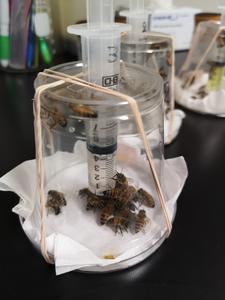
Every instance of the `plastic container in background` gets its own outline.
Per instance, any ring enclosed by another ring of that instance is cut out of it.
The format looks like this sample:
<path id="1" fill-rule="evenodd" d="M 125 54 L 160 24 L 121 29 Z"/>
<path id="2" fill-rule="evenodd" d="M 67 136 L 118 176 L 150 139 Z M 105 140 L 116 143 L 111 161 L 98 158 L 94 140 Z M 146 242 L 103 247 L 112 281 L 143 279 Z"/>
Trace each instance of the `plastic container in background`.
<path id="1" fill-rule="evenodd" d="M 221 17 L 221 22 L 209 21 L 199 23 L 194 36 L 192 46 L 184 63 L 181 69 L 179 76 L 176 80 L 175 90 L 176 94 L 176 101 L 180 104 L 192 110 L 202 113 L 216 115 L 221 117 L 225 117 L 225 104 L 224 100 L 225 96 L 225 83 L 224 79 L 225 69 L 225 24 L 224 13 Z"/>
<path id="2" fill-rule="evenodd" d="M 43 0 L 28 0 L 16 1 L 1 0 L 2 8 L 1 13 L 5 16 L 2 22 L 5 22 L 5 34 L 8 34 L 7 40 L 8 44 L 7 62 L 0 60 L 0 68 L 8 71 L 23 72 L 27 72 L 40 69 L 52 65 L 55 53 L 53 33 L 50 7 L 47 1 Z M 3 39 L 0 38 L 0 48 L 5 47 L 3 43 Z M 1 50 L 0 52 L 0 58 L 1 56 Z"/>
<path id="3" fill-rule="evenodd" d="M 130 9 L 127 11 L 121 11 L 120 14 L 127 17 L 127 21 L 132 27 L 132 31 L 123 36 L 121 42 L 121 57 L 125 62 L 139 64 L 151 70 L 153 70 L 161 76 L 164 82 L 165 124 L 164 133 L 165 131 L 165 141 L 168 145 L 178 134 L 185 114 L 180 110 L 175 110 L 174 103 L 174 78 L 175 72 L 174 51 L 173 38 L 164 34 L 148 31 L 148 22 L 150 11 L 146 8 L 143 0 L 130 0 Z"/>
<path id="4" fill-rule="evenodd" d="M 132 31 L 123 36 L 121 42 L 121 57 L 124 61 L 141 65 L 156 71 L 156 72 L 160 74 L 164 81 L 165 99 L 166 105 L 169 105 L 172 96 L 171 91 L 172 65 L 174 67 L 173 57 L 173 53 L 171 37 L 167 36 L 163 34 L 152 32 L 148 32 L 148 19 L 149 13 L 148 9 L 145 9 L 145 5 L 143 0 L 130 0 L 130 10 L 120 12 L 121 15 L 127 17 L 127 21 L 132 27 Z"/>
<path id="5" fill-rule="evenodd" d="M 221 14 L 219 13 L 202 12 L 195 15 L 195 28 L 197 27 L 200 22 L 210 21 L 210 20 L 212 21 L 219 22 L 221 18 Z"/>
<path id="6" fill-rule="evenodd" d="M 170 85 L 171 87 L 172 67 L 172 54 L 171 39 L 169 38 L 158 35 L 155 33 L 150 33 L 146 32 L 139 38 L 130 34 L 124 35 L 121 42 L 121 58 L 126 62 L 137 64 L 141 65 L 152 70 L 153 70 L 161 76 L 164 82 L 165 102 L 168 109 L 171 99 L 171 92 Z"/>

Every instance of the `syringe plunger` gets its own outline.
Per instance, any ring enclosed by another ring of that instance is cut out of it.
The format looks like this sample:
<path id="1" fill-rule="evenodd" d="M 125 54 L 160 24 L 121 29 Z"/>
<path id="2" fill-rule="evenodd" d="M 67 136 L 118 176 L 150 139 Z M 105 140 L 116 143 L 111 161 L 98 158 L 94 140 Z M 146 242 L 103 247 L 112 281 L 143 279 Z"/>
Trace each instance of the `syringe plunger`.
<path id="1" fill-rule="evenodd" d="M 111 0 L 87 0 L 87 22 L 89 25 L 94 24 L 99 24 L 103 26 L 103 24 L 108 23 L 112 23 L 114 22 L 114 18 L 113 1 Z"/>
<path id="2" fill-rule="evenodd" d="M 127 23 L 131 25 L 132 27 L 132 32 L 134 35 L 139 34 L 143 32 L 146 32 L 148 28 L 148 14 L 149 14 L 147 9 L 145 9 L 145 1 L 143 0 L 130 0 L 129 3 L 129 10 L 125 11 L 123 11 L 120 13 L 121 15 L 126 17 L 127 19 Z"/>
<path id="3" fill-rule="evenodd" d="M 129 3 L 130 12 L 131 11 L 143 10 L 145 9 L 145 5 L 144 0 L 130 0 Z"/>

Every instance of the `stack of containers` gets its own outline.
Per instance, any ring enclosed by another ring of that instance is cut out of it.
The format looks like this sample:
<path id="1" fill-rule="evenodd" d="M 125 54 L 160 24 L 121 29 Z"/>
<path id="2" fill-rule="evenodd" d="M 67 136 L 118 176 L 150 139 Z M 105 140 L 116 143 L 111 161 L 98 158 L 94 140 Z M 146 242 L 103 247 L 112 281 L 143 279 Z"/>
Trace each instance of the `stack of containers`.
<path id="1" fill-rule="evenodd" d="M 192 42 L 192 46 L 182 67 L 179 75 L 176 79 L 175 90 L 176 101 L 181 105 L 191 110 L 204 114 L 208 114 L 215 115 L 219 117 L 225 117 L 225 82 L 224 78 L 225 70 L 225 18 L 223 13 L 220 22 L 210 21 L 200 22 L 197 27 Z M 224 10 L 224 6 L 220 8 Z"/>
<path id="2" fill-rule="evenodd" d="M 119 13 L 127 18 L 127 23 L 132 24 L 132 31 L 123 36 L 121 43 L 121 58 L 126 62 L 138 64 L 149 69 L 153 70 L 159 74 L 160 74 L 164 82 L 164 98 L 165 102 L 164 135 L 166 144 L 170 143 L 177 135 L 182 124 L 182 120 L 184 117 L 184 113 L 180 110 L 175 110 L 174 105 L 174 74 L 175 68 L 173 38 L 164 34 L 148 31 L 151 11 L 145 7 L 144 0 L 130 0 L 130 9 Z"/>

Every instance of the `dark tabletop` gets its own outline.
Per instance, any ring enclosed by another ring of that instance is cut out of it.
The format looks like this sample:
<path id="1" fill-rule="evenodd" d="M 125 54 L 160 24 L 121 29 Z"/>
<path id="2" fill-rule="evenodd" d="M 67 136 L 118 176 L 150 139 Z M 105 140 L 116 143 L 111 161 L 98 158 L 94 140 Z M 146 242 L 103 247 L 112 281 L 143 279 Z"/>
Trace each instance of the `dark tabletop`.
<path id="1" fill-rule="evenodd" d="M 0 234 L 1 238 L 0 255 L 1 288 L 2 299 L 61 299 L 99 299 L 129 299 L 214 300 L 225 300 L 225 120 L 214 117 L 201 115 L 185 110 L 186 116 L 179 137 L 165 149 L 166 158 L 184 155 L 189 171 L 189 176 L 178 202 L 178 208 L 171 236 L 153 255 L 138 265 L 127 270 L 106 274 L 85 274 L 77 272 L 72 272 L 56 277 L 54 267 L 47 264 L 36 251 L 26 237 L 22 230 L 17 216 L 10 211 L 17 204 L 18 198 L 15 194 L 7 192 L 0 192 Z M 25 160 L 33 159 L 35 151 L 34 144 L 32 98 L 34 93 L 33 82 L 36 74 L 11 74 L 0 72 L 0 177 L 4 174 Z M 184 53 L 177 53 L 178 59 L 183 59 Z"/>

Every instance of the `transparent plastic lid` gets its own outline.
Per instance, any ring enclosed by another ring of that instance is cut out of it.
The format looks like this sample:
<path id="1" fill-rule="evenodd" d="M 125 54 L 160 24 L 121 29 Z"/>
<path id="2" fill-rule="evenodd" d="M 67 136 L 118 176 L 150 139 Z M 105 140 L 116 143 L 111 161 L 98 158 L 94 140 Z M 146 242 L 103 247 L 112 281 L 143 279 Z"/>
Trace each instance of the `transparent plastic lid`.
<path id="1" fill-rule="evenodd" d="M 170 37 L 162 36 L 162 33 L 153 32 L 155 33 L 149 32 L 145 32 L 138 36 L 128 34 L 124 34 L 121 41 L 121 45 L 123 46 L 124 44 L 131 45 L 147 45 L 149 49 L 156 50 L 165 49 L 169 48 L 171 43 L 171 39 Z"/>
<path id="2" fill-rule="evenodd" d="M 154 70 L 150 71 L 142 66 L 121 62 L 121 74 L 118 86 L 118 91 L 137 99 L 141 113 L 149 112 L 149 110 L 154 110 L 162 104 L 163 97 L 162 95 L 163 91 L 162 87 L 163 83 L 161 78 Z M 65 83 L 55 88 L 52 88 L 45 93 L 47 96 L 59 101 L 80 104 L 84 104 L 97 107 L 99 106 L 110 107 L 118 107 L 116 115 L 117 117 L 132 114 L 128 103 L 123 100 L 119 101 L 116 97 L 97 92 L 93 93 L 86 89 L 74 84 Z M 82 74 L 83 63 L 81 62 L 74 62 L 61 65 L 54 67 L 53 70 L 61 72 L 70 75 Z M 39 74 L 35 82 L 35 88 L 41 85 L 52 82 L 54 80 L 43 75 Z M 112 111 L 108 110 L 108 114 L 110 115 Z"/>

